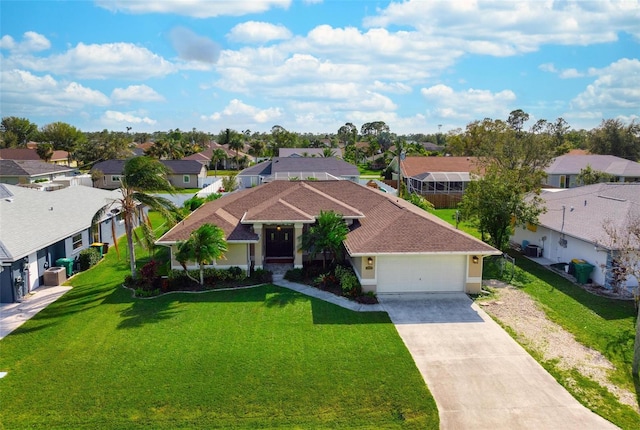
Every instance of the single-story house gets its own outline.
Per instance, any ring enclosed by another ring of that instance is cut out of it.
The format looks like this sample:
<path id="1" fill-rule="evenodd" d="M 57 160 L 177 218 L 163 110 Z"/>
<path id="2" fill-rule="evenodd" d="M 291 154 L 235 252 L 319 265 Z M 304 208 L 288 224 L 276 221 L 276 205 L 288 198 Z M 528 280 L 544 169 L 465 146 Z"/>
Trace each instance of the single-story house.
<path id="1" fill-rule="evenodd" d="M 34 142 L 29 142 L 26 148 L 6 148 L 0 149 L 0 159 L 15 160 L 27 160 L 46 161 L 41 159 L 36 150 L 38 144 Z M 47 162 L 53 164 L 75 167 L 77 163 L 73 161 L 70 166 L 69 159 L 69 154 L 67 151 L 59 150 L 54 150 L 51 157 Z"/>
<path id="2" fill-rule="evenodd" d="M 474 172 L 478 169 L 476 157 L 449 157 L 431 156 L 427 157 L 413 156 L 408 156 L 401 161 L 402 179 L 410 192 L 421 195 L 431 202 L 437 208 L 447 208 L 454 207 L 459 203 L 468 184 L 474 177 Z M 397 173 L 397 157 L 389 164 L 392 170 Z"/>
<path id="3" fill-rule="evenodd" d="M 184 160 L 194 160 L 199 162 L 209 168 L 211 164 L 212 160 L 213 151 L 217 149 L 222 149 L 225 153 L 226 158 L 224 158 L 218 161 L 218 169 L 227 170 L 236 169 L 236 164 L 235 160 L 236 154 L 235 150 L 230 150 L 227 146 L 219 144 L 215 142 L 210 142 L 208 148 L 200 152 L 181 158 Z M 247 157 L 250 163 L 255 161 L 256 158 L 242 151 L 238 151 L 238 158 L 241 159 Z"/>
<path id="4" fill-rule="evenodd" d="M 0 183 L 11 184 L 28 184 L 38 182 L 53 181 L 58 178 L 62 177 L 73 176 L 78 173 L 77 169 L 58 165 L 50 164 L 40 160 L 3 160 L 0 160 Z"/>
<path id="5" fill-rule="evenodd" d="M 193 160 L 159 160 L 172 172 L 167 177 L 168 181 L 176 188 L 202 188 L 206 182 L 207 176 L 207 170 L 205 165 Z M 126 160 L 105 160 L 94 165 L 91 170 L 92 174 L 95 172 L 101 172 L 100 176 L 94 183 L 94 187 L 105 189 L 114 189 L 119 188 L 122 174 Z"/>
<path id="6" fill-rule="evenodd" d="M 329 179 L 358 181 L 359 177 L 359 171 L 357 167 L 341 159 L 333 157 L 275 157 L 270 160 L 267 160 L 243 170 L 237 175 L 238 185 L 242 188 L 247 188 L 276 180 L 304 179 L 312 179 L 325 180 Z"/>
<path id="7" fill-rule="evenodd" d="M 555 158 L 551 164 L 545 170 L 547 177 L 545 183 L 546 186 L 558 188 L 571 188 L 579 186 L 577 178 L 581 171 L 589 166 L 595 171 L 600 171 L 611 175 L 615 178 L 613 182 L 640 182 L 640 163 L 635 162 L 611 155 L 592 155 L 594 154 L 582 155 L 567 154 Z"/>
<path id="8" fill-rule="evenodd" d="M 225 268 L 236 266 L 248 271 L 252 268 L 264 268 L 265 264 L 279 262 L 299 268 L 308 257 L 299 249 L 301 234 L 315 223 L 321 211 L 333 211 L 342 215 L 349 229 L 344 245 L 347 258 L 365 290 L 377 293 L 446 292 L 459 291 L 480 292 L 483 256 L 500 255 L 499 251 L 404 200 L 351 181 L 322 181 L 274 181 L 226 195 L 202 206 L 160 238 L 156 244 L 169 247 L 171 251 L 171 267 L 176 270 L 182 266 L 174 259 L 178 244 L 206 222 L 224 229 L 228 247 L 225 258 L 211 262 L 211 267 Z M 196 268 L 196 263 L 190 263 L 187 267 Z"/>
<path id="9" fill-rule="evenodd" d="M 541 193 L 547 211 L 539 216 L 538 224 L 516 228 L 511 240 L 525 250 L 533 249 L 533 256 L 538 255 L 554 263 L 569 263 L 574 259 L 583 260 L 596 267 L 590 274 L 593 282 L 606 287 L 611 287 L 608 270 L 616 256 L 616 247 L 612 244 L 609 236 L 604 229 L 605 224 L 621 230 L 628 220 L 640 217 L 640 183 L 603 183 L 563 190 L 546 190 Z M 638 280 L 632 278 L 626 283 L 630 287 L 638 285 Z"/>
<path id="10" fill-rule="evenodd" d="M 93 216 L 103 207 L 120 197 L 120 191 L 107 191 L 84 186 L 74 186 L 50 192 L 36 190 L 21 186 L 0 184 L 0 217 L 2 224 L 0 231 L 0 302 L 13 302 L 20 299 L 23 295 L 43 285 L 45 270 L 54 266 L 59 258 L 75 259 L 82 250 L 88 248 L 93 242 L 113 243 L 112 221 L 118 238 L 124 233 L 124 226 L 118 219 L 118 209 L 105 215 L 99 226 L 93 227 L 91 223 Z"/>

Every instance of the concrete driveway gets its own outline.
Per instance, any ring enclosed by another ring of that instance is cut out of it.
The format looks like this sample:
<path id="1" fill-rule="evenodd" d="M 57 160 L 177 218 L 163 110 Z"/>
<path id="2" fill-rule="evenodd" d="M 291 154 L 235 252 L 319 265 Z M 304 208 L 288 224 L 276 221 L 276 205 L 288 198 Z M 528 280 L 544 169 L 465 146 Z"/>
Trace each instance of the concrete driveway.
<path id="1" fill-rule="evenodd" d="M 394 323 L 437 403 L 442 429 L 561 429 L 565 430 L 612 429 L 618 428 L 582 406 L 518 344 L 464 293 L 446 294 L 378 295 L 379 301 Z"/>

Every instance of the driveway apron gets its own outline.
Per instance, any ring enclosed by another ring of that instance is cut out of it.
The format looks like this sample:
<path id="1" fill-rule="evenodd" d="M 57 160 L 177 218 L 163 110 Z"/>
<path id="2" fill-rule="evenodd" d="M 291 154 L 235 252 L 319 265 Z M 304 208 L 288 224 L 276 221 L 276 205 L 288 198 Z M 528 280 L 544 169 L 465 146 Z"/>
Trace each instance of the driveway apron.
<path id="1" fill-rule="evenodd" d="M 516 342 L 466 295 L 462 293 L 446 294 L 380 295 L 379 301 L 392 320 L 435 399 L 438 407 L 442 429 L 561 429 L 565 430 L 612 429 L 618 428 L 580 404 Z"/>

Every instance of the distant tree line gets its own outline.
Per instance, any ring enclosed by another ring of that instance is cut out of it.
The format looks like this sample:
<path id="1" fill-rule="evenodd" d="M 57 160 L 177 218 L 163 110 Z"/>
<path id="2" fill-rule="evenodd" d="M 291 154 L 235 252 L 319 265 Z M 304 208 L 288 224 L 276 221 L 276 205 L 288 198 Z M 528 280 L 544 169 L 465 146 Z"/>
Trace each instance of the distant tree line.
<path id="1" fill-rule="evenodd" d="M 0 126 L 0 148 L 25 147 L 29 141 L 39 142 L 38 152 L 46 160 L 56 150 L 64 150 L 81 166 L 90 166 L 100 160 L 131 157 L 136 143 L 152 142 L 145 154 L 158 159 L 178 159 L 206 149 L 211 141 L 224 145 L 233 153 L 234 164 L 239 168 L 249 165 L 245 154 L 257 157 L 276 157 L 280 148 L 331 148 L 322 155 L 327 156 L 336 155 L 340 147 L 344 160 L 374 169 L 383 169 L 401 148 L 409 155 L 434 155 L 479 156 L 501 141 L 511 138 L 509 134 L 547 142 L 554 155 L 561 155 L 573 149 L 585 149 L 595 154 L 609 154 L 636 161 L 640 159 L 640 124 L 633 122 L 626 124 L 616 119 L 603 120 L 599 126 L 589 131 L 572 129 L 563 118 L 550 122 L 541 119 L 525 131 L 530 116 L 521 110 L 514 110 L 507 120 L 485 119 L 469 123 L 464 130 L 456 129 L 446 133 L 397 135 L 384 121 L 375 121 L 362 124 L 360 128 L 348 121 L 334 133 L 317 134 L 292 132 L 279 125 L 274 125 L 269 132 L 236 131 L 227 127 L 216 134 L 197 130 L 183 131 L 179 129 L 149 133 L 132 132 L 130 127 L 125 131 L 84 132 L 62 121 L 46 124 L 40 128 L 26 118 L 3 117 Z M 217 168 L 219 161 L 228 157 L 218 152 L 211 168 Z M 433 145 L 425 147 L 426 143 L 436 144 L 435 151 Z"/>

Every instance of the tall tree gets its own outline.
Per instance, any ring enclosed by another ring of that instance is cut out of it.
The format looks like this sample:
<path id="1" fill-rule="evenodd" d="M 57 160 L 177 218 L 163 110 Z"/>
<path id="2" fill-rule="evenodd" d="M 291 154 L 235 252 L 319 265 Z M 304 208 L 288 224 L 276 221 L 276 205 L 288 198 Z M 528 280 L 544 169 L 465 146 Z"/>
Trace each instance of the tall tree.
<path id="1" fill-rule="evenodd" d="M 526 222 L 535 223 L 538 215 L 544 211 L 538 195 L 545 174 L 544 169 L 553 160 L 554 150 L 549 134 L 536 132 L 545 125 L 539 121 L 529 133 L 519 128 L 528 115 L 520 111 L 513 111 L 508 122 L 486 119 L 467 128 L 467 133 L 471 132 L 470 139 L 476 141 L 474 151 L 478 157 L 478 173 L 482 178 L 471 182 L 465 192 L 461 204 L 461 209 L 466 218 L 475 221 L 482 233 L 490 235 L 485 239 L 498 249 L 505 249 L 511 232 L 513 217 L 519 225 Z"/>
<path id="2" fill-rule="evenodd" d="M 390 131 L 389 126 L 383 121 L 375 121 L 366 123 L 361 126 L 361 133 L 363 137 L 378 137 L 381 133 Z"/>
<path id="3" fill-rule="evenodd" d="M 219 133 L 218 138 L 218 143 L 222 145 L 227 145 L 228 148 L 235 151 L 235 158 L 236 168 L 239 168 L 239 151 L 244 146 L 242 137 L 243 135 L 236 131 L 228 128 Z"/>
<path id="4" fill-rule="evenodd" d="M 308 230 L 304 231 L 301 237 L 300 249 L 309 253 L 312 259 L 318 254 L 322 254 L 323 260 L 323 268 L 326 268 L 327 256 L 329 254 L 333 255 L 334 259 L 341 258 L 343 249 L 343 243 L 348 233 L 348 228 L 343 219 L 342 215 L 336 213 L 332 211 L 321 211 L 314 224 Z"/>
<path id="5" fill-rule="evenodd" d="M 37 125 L 25 118 L 12 117 L 3 117 L 0 124 L 0 132 L 2 139 L 0 147 L 4 147 L 8 148 L 13 147 L 26 147 L 26 144 L 37 137 L 38 129 Z"/>
<path id="6" fill-rule="evenodd" d="M 131 136 L 123 132 L 113 132 L 105 129 L 101 132 L 87 133 L 87 140 L 81 143 L 75 152 L 75 159 L 80 163 L 84 165 L 89 165 L 99 161 L 111 159 L 125 159 L 133 156 Z"/>
<path id="7" fill-rule="evenodd" d="M 54 152 L 53 147 L 50 143 L 41 143 L 43 144 L 39 144 L 36 148 L 36 152 L 41 159 L 47 162 L 49 162 L 50 161 L 52 157 Z"/>
<path id="8" fill-rule="evenodd" d="M 218 148 L 214 150 L 213 150 L 212 154 L 211 163 L 214 167 L 215 176 L 217 177 L 217 171 L 219 162 L 226 159 L 227 158 L 227 154 L 223 149 L 219 148 Z"/>
<path id="9" fill-rule="evenodd" d="M 187 262 L 190 261 L 196 262 L 199 266 L 199 284 L 204 286 L 204 266 L 208 263 L 224 256 L 228 249 L 224 231 L 220 228 L 209 223 L 205 223 L 195 230 L 191 232 L 189 239 L 178 244 L 178 250 L 176 254 L 176 259 L 186 271 L 188 277 L 197 282 L 198 282 L 189 275 L 187 268 Z"/>
<path id="10" fill-rule="evenodd" d="M 640 160 L 640 123 L 632 122 L 625 126 L 619 119 L 608 119 L 603 121 L 599 127 L 591 131 L 589 141 L 590 147 L 590 151 L 595 154 L 601 154 L 612 155 L 634 161 Z"/>
<path id="11" fill-rule="evenodd" d="M 175 191 L 167 179 L 168 169 L 157 160 L 147 157 L 134 157 L 125 162 L 121 178 L 120 197 L 112 201 L 95 214 L 92 224 L 98 223 L 110 209 L 115 208 L 120 210 L 124 222 L 129 252 L 131 276 L 135 278 L 136 274 L 134 238 L 141 243 L 140 238 L 134 234 L 134 229 L 137 219 L 145 219 L 142 205 L 159 212 L 170 225 L 175 222 L 178 209 L 172 202 L 167 199 L 148 194 L 153 191 L 163 191 L 171 193 Z M 142 222 L 141 226 L 146 237 L 150 237 L 154 231 L 148 223 Z"/>
<path id="12" fill-rule="evenodd" d="M 514 225 L 524 225 L 528 223 L 536 223 L 539 215 L 544 212 L 541 200 L 535 193 L 525 200 L 525 191 L 518 184 L 518 175 L 514 172 L 501 170 L 498 166 L 490 166 L 482 178 L 470 182 L 465 191 L 460 207 L 463 217 L 476 226 L 482 235 L 482 239 L 498 249 L 506 250 L 510 236 L 513 232 Z"/>
<path id="13" fill-rule="evenodd" d="M 80 145 L 86 141 L 86 136 L 81 131 L 66 123 L 62 122 L 55 122 L 43 126 L 40 132 L 40 140 L 43 142 L 47 142 L 52 144 L 55 150 L 63 150 L 72 154 Z"/>
<path id="14" fill-rule="evenodd" d="M 339 141 L 342 143 L 343 147 L 347 147 L 347 146 L 355 144 L 357 140 L 358 132 L 357 127 L 353 124 L 349 122 L 339 128 L 337 133 Z"/>

